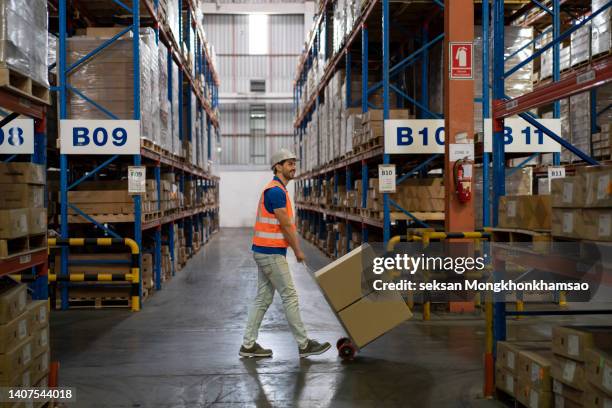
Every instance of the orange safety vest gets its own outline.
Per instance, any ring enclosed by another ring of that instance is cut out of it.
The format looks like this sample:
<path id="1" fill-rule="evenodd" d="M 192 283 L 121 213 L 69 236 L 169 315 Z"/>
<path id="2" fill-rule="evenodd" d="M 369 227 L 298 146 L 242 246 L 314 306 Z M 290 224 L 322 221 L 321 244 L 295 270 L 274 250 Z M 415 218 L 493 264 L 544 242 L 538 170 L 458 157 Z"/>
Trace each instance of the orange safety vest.
<path id="1" fill-rule="evenodd" d="M 267 211 L 264 204 L 264 195 L 267 190 L 274 187 L 281 187 L 285 193 L 286 199 L 286 211 L 292 223 L 292 229 L 296 229 L 292 207 L 288 191 L 283 184 L 276 180 L 272 180 L 267 184 L 262 193 L 259 202 L 257 215 L 254 230 L 253 244 L 258 246 L 267 247 L 287 248 L 289 245 L 282 233 L 281 226 L 279 221 L 274 214 Z"/>

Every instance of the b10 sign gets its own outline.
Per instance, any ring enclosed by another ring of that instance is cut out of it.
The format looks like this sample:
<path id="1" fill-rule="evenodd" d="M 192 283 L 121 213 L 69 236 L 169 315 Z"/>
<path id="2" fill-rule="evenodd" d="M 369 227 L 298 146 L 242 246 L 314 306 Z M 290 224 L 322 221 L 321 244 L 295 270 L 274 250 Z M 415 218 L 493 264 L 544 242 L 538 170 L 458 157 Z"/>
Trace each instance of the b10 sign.
<path id="1" fill-rule="evenodd" d="M 390 154 L 444 154 L 444 119 L 438 119 L 428 120 L 422 119 L 412 119 L 408 120 L 385 120 L 384 131 L 385 153 Z"/>
<path id="2" fill-rule="evenodd" d="M 135 155 L 140 154 L 140 124 L 138 120 L 60 120 L 60 150 L 62 154 L 79 155 Z"/>

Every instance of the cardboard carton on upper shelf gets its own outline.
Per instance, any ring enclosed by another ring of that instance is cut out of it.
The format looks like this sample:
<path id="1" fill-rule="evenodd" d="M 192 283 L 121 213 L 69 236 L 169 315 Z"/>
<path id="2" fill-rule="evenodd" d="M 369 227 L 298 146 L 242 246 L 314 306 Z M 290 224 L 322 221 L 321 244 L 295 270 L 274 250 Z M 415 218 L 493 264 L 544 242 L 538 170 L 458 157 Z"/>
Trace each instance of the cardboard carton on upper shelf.
<path id="1" fill-rule="evenodd" d="M 608 349 L 612 343 L 612 326 L 580 326 L 557 326 L 553 327 L 552 341 L 553 339 L 552 351 L 556 354 L 581 362 L 585 361 L 587 349 L 595 348 Z"/>
<path id="2" fill-rule="evenodd" d="M 40 185 L 26 184 L 2 184 L 2 190 L 3 194 L 0 197 L 0 209 L 36 208 L 40 208 L 44 207 L 44 186 Z"/>
<path id="3" fill-rule="evenodd" d="M 22 237 L 28 235 L 28 210 L 25 208 L 19 208 L 21 209 L 0 210 L 0 239 L 10 239 Z"/>
<path id="4" fill-rule="evenodd" d="M 44 166 L 32 163 L 20 162 L 0 162 L 0 184 L 28 184 L 45 185 L 45 170 Z"/>
<path id="5" fill-rule="evenodd" d="M 612 207 L 612 166 L 587 166 L 589 167 L 580 168 L 578 172 L 584 181 L 585 195 L 584 203 L 585 207 Z"/>
<path id="6" fill-rule="evenodd" d="M 569 177 L 554 179 L 550 180 L 552 201 L 552 205 L 555 207 L 578 208 L 584 206 L 584 199 L 585 189 L 584 180 L 578 176 L 572 176 L 574 177 Z"/>
<path id="7" fill-rule="evenodd" d="M 38 234 L 42 234 L 47 232 L 47 209 L 43 208 L 29 208 L 27 221 L 28 227 L 28 233 L 31 235 Z"/>
<path id="8" fill-rule="evenodd" d="M 17 283 L 7 278 L 0 279 L 0 324 L 6 324 L 22 314 L 26 308 L 27 302 L 27 286 L 22 284 Z"/>

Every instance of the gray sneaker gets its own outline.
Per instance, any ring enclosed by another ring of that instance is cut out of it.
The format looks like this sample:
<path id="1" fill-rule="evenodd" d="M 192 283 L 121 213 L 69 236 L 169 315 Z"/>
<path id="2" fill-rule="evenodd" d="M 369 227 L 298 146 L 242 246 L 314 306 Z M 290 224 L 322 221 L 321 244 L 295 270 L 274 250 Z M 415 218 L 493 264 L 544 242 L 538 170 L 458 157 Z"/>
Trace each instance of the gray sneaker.
<path id="1" fill-rule="evenodd" d="M 299 350 L 299 357 L 305 357 L 315 355 L 319 355 L 325 352 L 330 349 L 331 345 L 327 342 L 321 344 L 314 340 L 309 339 L 307 344 L 305 348 Z"/>
<path id="2" fill-rule="evenodd" d="M 244 345 L 240 347 L 239 355 L 243 357 L 271 357 L 273 353 L 271 349 L 265 349 L 258 344 L 259 343 L 255 343 L 251 348 L 245 348 Z"/>

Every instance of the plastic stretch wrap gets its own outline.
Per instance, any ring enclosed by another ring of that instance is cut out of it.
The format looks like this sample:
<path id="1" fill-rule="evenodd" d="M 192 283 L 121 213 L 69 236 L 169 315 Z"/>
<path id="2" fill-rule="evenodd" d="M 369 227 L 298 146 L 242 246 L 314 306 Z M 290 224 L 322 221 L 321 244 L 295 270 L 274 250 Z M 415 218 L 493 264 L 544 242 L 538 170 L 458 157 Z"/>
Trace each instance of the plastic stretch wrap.
<path id="1" fill-rule="evenodd" d="M 146 69 L 148 70 L 150 85 L 150 100 L 146 101 L 150 115 L 151 120 L 150 129 L 150 137 L 156 144 L 161 145 L 160 112 L 160 82 L 159 51 L 153 32 L 149 30 L 148 34 L 141 36 L 146 44 L 148 49 L 146 53 L 142 54 L 141 60 L 141 69 Z M 142 67 L 142 65 L 148 65 L 148 69 Z"/>
<path id="2" fill-rule="evenodd" d="M 48 45 L 47 62 L 49 66 L 56 64 L 57 53 L 58 49 L 58 39 L 53 35 L 49 33 L 48 36 Z M 57 71 L 57 66 L 56 66 L 49 72 L 54 73 L 58 72 Z"/>
<path id="3" fill-rule="evenodd" d="M 158 51 L 159 85 L 158 89 L 159 93 L 159 133 L 160 145 L 167 150 L 172 151 L 172 143 L 170 135 L 170 124 L 171 120 L 170 115 L 170 102 L 168 98 L 168 89 L 169 85 L 168 80 L 168 50 L 160 41 Z"/>
<path id="4" fill-rule="evenodd" d="M 199 143 L 196 132 L 197 113 L 196 108 L 196 96 L 192 90 L 190 90 L 191 94 L 191 122 L 190 124 L 192 132 L 192 148 L 191 163 L 197 163 L 197 146 L 195 145 Z"/>
<path id="5" fill-rule="evenodd" d="M 177 43 L 180 37 L 180 32 L 179 27 L 180 29 L 179 18 L 179 0 L 167 0 L 167 19 L 168 25 L 173 36 Z"/>
<path id="6" fill-rule="evenodd" d="M 591 34 L 591 23 L 589 22 L 582 27 L 571 33 L 571 65 L 573 66 L 582 62 L 589 60 L 590 56 Z"/>
<path id="7" fill-rule="evenodd" d="M 0 0 L 0 63 L 32 79 L 39 84 L 48 86 L 48 17 L 46 0 Z"/>
<path id="8" fill-rule="evenodd" d="M 590 143 L 591 137 L 590 108 L 590 96 L 588 92 L 579 94 L 570 97 L 570 116 L 571 138 L 571 143 L 576 147 L 586 153 L 591 154 L 591 147 Z M 580 159 L 571 153 L 572 162 Z"/>
<path id="9" fill-rule="evenodd" d="M 179 128 L 179 106 L 178 102 L 179 86 L 179 79 L 178 81 L 179 72 L 178 67 L 174 61 L 172 61 L 172 86 L 171 109 L 172 120 L 171 123 L 172 152 L 177 155 L 184 157 L 181 143 L 180 139 Z"/>
<path id="10" fill-rule="evenodd" d="M 611 10 L 608 8 L 593 18 L 592 22 L 592 30 L 591 51 L 593 56 L 606 52 L 610 50 L 612 41 L 611 30 Z M 608 2 L 608 0 L 592 0 L 592 11 L 594 12 L 605 6 Z"/>
<path id="11" fill-rule="evenodd" d="M 77 68 L 68 78 L 70 85 L 76 88 L 88 97 L 108 110 L 120 119 L 134 119 L 133 69 L 134 65 L 132 39 L 127 37 L 116 41 Z M 140 100 L 141 136 L 154 140 L 156 136 L 155 129 L 158 125 L 159 117 L 153 110 L 154 104 L 152 95 L 158 96 L 157 82 L 152 79 L 153 74 L 157 75 L 157 65 L 158 53 L 154 38 L 154 33 L 152 29 L 142 29 L 139 43 L 140 55 Z M 68 92 L 68 117 L 83 119 L 109 119 L 106 114 L 74 93 Z M 67 63 L 72 64 L 106 41 L 106 39 L 90 37 L 70 37 L 67 42 Z"/>

